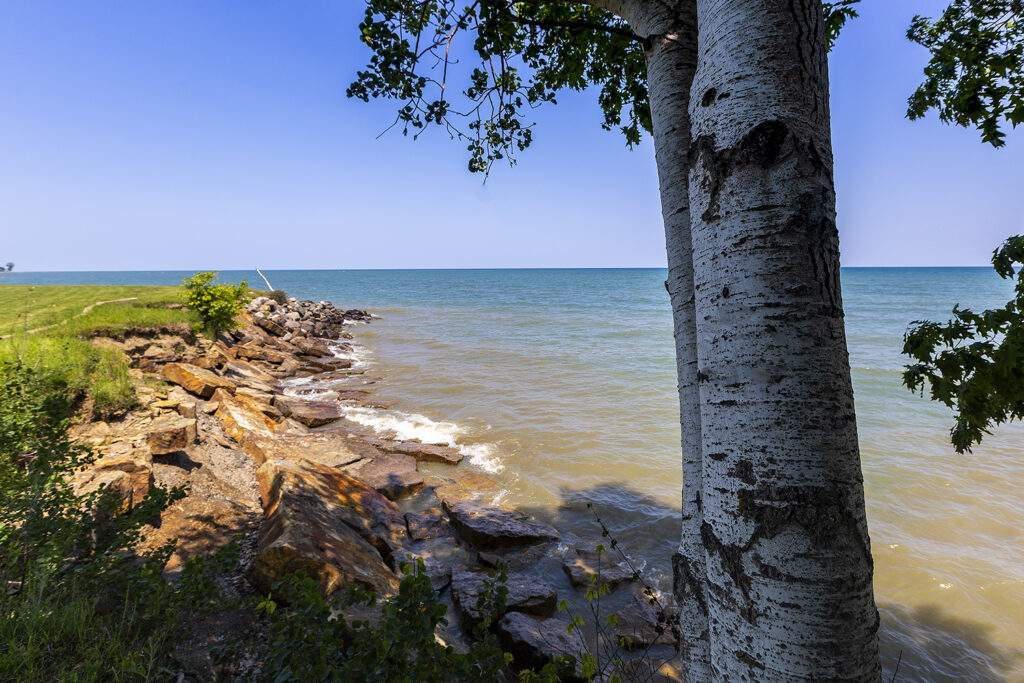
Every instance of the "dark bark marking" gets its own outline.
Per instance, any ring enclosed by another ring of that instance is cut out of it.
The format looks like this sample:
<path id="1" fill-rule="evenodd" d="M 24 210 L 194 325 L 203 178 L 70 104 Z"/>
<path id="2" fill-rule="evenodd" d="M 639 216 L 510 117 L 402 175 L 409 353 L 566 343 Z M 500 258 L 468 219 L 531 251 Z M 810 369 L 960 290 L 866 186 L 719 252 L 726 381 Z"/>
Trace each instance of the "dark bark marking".
<path id="1" fill-rule="evenodd" d="M 722 297 L 724 298 L 728 298 L 730 294 L 730 291 L 728 286 L 724 286 L 722 292 Z"/>
<path id="2" fill-rule="evenodd" d="M 673 581 L 673 593 L 681 603 L 683 597 L 690 596 L 695 597 L 699 605 L 701 613 L 706 616 L 708 612 L 707 606 L 703 590 L 706 578 L 693 571 L 690 559 L 678 552 L 672 555 Z"/>
<path id="3" fill-rule="evenodd" d="M 716 99 L 717 95 L 717 91 L 715 88 L 711 88 L 707 91 L 706 91 L 701 100 L 701 105 L 706 107 L 712 105 Z"/>
<path id="4" fill-rule="evenodd" d="M 722 461 L 728 457 L 728 453 L 715 452 L 717 453 L 711 453 L 707 454 L 709 458 L 718 462 Z"/>
<path id="5" fill-rule="evenodd" d="M 753 469 L 753 463 L 749 460 L 739 460 L 727 473 L 727 474 L 749 485 L 755 484 L 756 480 Z"/>

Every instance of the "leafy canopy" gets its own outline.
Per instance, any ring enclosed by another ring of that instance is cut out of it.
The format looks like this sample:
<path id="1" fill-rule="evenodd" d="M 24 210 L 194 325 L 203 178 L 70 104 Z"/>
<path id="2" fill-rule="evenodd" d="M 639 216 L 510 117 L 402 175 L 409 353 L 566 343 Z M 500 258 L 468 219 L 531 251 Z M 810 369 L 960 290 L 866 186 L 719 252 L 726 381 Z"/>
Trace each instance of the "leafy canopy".
<path id="1" fill-rule="evenodd" d="M 1002 308 L 978 313 L 955 306 L 952 312 L 953 318 L 944 324 L 928 321 L 915 321 L 906 334 L 903 352 L 917 362 L 907 366 L 903 376 L 904 383 L 910 390 L 923 392 L 927 385 L 931 398 L 955 410 L 955 422 L 950 431 L 952 443 L 958 453 L 969 452 L 994 425 L 1024 417 L 1024 269 L 1014 271 L 1014 263 L 1024 263 L 1024 235 L 1009 238 L 994 254 L 991 264 L 1003 279 L 1016 278 L 1015 297 Z"/>
<path id="2" fill-rule="evenodd" d="M 470 171 L 486 173 L 497 159 L 515 163 L 515 154 L 526 149 L 533 141 L 532 123 L 527 119 L 529 110 L 545 103 L 555 103 L 560 92 L 595 87 L 602 116 L 601 126 L 607 130 L 618 129 L 632 148 L 651 127 L 644 51 L 648 38 L 635 34 L 624 21 L 604 10 L 579 1 L 449 0 L 367 0 L 365 16 L 360 26 L 362 42 L 372 50 L 369 64 L 349 87 L 347 95 L 365 101 L 378 97 L 401 102 L 394 124 L 415 137 L 432 124 L 467 144 Z M 860 0 L 840 0 L 824 3 L 830 46 L 844 23 L 856 14 L 852 7 Z"/>
<path id="3" fill-rule="evenodd" d="M 1004 125 L 1007 121 L 1014 127 L 1024 121 L 1024 0 L 954 0 L 937 20 L 916 16 L 907 33 L 909 39 L 927 48 L 932 56 L 925 70 L 925 81 L 909 99 L 908 118 L 919 119 L 930 109 L 937 109 L 941 120 L 965 127 L 974 126 L 981 132 L 982 140 L 998 148 L 1004 144 Z"/>

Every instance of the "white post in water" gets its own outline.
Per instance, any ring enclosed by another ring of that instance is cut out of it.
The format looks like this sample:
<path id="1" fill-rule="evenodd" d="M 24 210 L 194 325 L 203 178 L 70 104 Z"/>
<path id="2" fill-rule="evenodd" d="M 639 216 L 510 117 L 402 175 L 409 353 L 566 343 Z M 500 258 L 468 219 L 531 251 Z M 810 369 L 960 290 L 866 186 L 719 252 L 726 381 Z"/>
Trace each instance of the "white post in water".
<path id="1" fill-rule="evenodd" d="M 274 291 L 274 289 L 265 276 L 258 267 L 255 270 L 265 282 L 268 291 Z"/>

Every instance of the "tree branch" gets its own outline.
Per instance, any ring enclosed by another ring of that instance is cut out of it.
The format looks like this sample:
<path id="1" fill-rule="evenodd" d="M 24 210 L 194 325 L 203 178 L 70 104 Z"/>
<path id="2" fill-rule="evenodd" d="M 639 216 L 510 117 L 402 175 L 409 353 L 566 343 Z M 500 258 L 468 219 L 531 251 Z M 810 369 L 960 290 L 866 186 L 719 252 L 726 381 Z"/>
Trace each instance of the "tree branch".
<path id="1" fill-rule="evenodd" d="M 493 0 L 484 0 L 485 4 L 493 8 L 506 18 L 518 24 L 539 28 L 564 28 L 570 30 L 591 30 L 604 32 L 625 37 L 636 42 L 646 43 L 646 39 L 625 28 L 580 20 L 562 21 L 532 19 L 518 15 L 511 11 L 506 4 Z"/>

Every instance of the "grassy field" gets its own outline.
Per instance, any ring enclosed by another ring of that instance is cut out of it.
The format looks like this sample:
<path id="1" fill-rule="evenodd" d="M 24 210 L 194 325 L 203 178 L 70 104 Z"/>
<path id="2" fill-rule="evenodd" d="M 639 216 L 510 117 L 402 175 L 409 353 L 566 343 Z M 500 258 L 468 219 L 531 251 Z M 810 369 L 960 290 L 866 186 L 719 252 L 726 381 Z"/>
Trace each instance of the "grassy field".
<path id="1" fill-rule="evenodd" d="M 66 334 L 77 335 L 87 333 L 89 329 L 113 331 L 130 326 L 147 326 L 193 321 L 188 311 L 166 309 L 167 304 L 182 304 L 181 287 L 129 286 L 44 286 L 0 285 L 0 336 L 61 324 L 58 328 L 48 330 L 46 334 Z M 104 301 L 109 301 L 134 297 L 137 301 L 105 304 L 94 308 L 88 315 L 79 317 L 85 307 Z"/>

